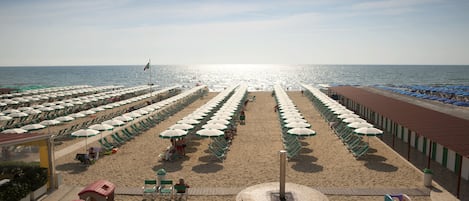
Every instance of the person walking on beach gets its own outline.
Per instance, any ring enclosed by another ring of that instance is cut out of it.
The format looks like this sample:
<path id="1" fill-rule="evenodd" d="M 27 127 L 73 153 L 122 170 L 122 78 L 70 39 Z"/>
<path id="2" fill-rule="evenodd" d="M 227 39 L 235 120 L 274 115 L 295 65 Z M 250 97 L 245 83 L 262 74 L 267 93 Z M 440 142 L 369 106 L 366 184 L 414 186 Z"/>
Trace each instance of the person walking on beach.
<path id="1" fill-rule="evenodd" d="M 241 110 L 240 117 L 240 124 L 243 125 L 245 124 L 245 120 L 246 118 L 244 110 L 242 112 Z"/>

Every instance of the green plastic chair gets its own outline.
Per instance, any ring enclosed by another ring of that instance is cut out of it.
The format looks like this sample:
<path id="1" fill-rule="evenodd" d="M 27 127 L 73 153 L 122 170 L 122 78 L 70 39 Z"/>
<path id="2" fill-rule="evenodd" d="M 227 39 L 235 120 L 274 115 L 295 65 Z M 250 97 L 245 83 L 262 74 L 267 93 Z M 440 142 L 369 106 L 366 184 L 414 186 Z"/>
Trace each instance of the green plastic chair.
<path id="1" fill-rule="evenodd" d="M 158 193 L 161 201 L 162 198 L 169 198 L 169 200 L 171 200 L 173 195 L 173 181 L 171 180 L 161 180 L 160 183 L 160 185 L 158 189 Z"/>
<path id="2" fill-rule="evenodd" d="M 144 186 L 142 188 L 143 192 L 142 196 L 144 200 L 145 199 L 148 197 L 150 197 L 152 201 L 153 200 L 156 198 L 157 194 L 157 181 L 155 180 L 144 180 Z"/>

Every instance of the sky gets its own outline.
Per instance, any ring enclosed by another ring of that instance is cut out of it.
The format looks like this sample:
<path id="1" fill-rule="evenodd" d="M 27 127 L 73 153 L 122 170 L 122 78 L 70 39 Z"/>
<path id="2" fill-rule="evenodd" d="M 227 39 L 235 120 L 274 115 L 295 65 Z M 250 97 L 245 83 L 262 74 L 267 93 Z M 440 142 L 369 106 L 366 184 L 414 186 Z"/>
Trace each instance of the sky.
<path id="1" fill-rule="evenodd" d="M 73 65 L 128 65 L 145 64 L 150 58 L 152 64 L 442 64 L 469 65 L 469 1 L 465 0 L 292 0 L 288 1 L 264 0 L 212 1 L 200 0 L 196 1 L 125 0 L 17 0 L 13 1 L 0 1 L 0 66 Z"/>

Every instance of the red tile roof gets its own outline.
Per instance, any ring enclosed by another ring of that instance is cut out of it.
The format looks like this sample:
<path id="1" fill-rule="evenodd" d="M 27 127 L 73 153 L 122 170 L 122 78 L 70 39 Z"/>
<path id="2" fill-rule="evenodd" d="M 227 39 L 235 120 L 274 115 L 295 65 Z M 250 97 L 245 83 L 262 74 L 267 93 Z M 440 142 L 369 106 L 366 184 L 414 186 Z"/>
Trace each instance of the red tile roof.
<path id="1" fill-rule="evenodd" d="M 416 132 L 418 135 L 423 136 L 448 148 L 465 157 L 469 157 L 469 120 L 463 119 L 406 102 L 378 94 L 360 88 L 349 86 L 340 86 L 329 88 L 334 92 L 354 101 L 376 112 L 381 115 L 390 119 L 394 122 Z"/>

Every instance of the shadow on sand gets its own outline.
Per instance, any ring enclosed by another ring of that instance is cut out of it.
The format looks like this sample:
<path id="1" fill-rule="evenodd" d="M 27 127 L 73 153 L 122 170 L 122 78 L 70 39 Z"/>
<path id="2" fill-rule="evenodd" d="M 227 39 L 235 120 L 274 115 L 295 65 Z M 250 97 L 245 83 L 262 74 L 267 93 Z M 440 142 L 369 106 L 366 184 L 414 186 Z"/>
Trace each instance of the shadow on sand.
<path id="1" fill-rule="evenodd" d="M 323 171 L 323 166 L 322 166 L 312 163 L 317 161 L 317 158 L 313 156 L 307 155 L 302 155 L 300 154 L 289 161 L 295 163 L 290 167 L 295 170 L 300 172 L 311 173 Z M 303 148 L 302 150 L 303 152 L 303 149 L 307 149 L 308 148 Z M 312 151 L 313 150 L 309 151 L 312 152 Z"/>
<path id="2" fill-rule="evenodd" d="M 70 174 L 78 174 L 83 172 L 87 170 L 88 166 L 82 164 L 78 162 L 76 163 L 69 163 L 61 164 L 56 166 L 56 170 L 66 172 Z"/>
<path id="3" fill-rule="evenodd" d="M 194 172 L 199 173 L 214 173 L 219 171 L 223 169 L 223 166 L 219 164 L 215 163 L 205 163 L 207 164 L 202 164 L 194 166 L 192 169 Z"/>
<path id="4" fill-rule="evenodd" d="M 383 172 L 394 172 L 398 170 L 398 166 L 397 168 L 396 166 L 383 162 L 387 160 L 385 157 L 377 155 L 369 154 L 367 155 L 360 160 L 362 160 L 366 162 L 365 165 L 368 169 Z"/>
<path id="5" fill-rule="evenodd" d="M 175 159 L 171 161 L 164 161 L 160 162 L 160 164 L 155 166 L 152 168 L 154 171 L 158 171 L 158 170 L 163 168 L 164 169 L 168 172 L 176 172 L 182 169 L 183 168 L 182 163 L 187 160 L 189 160 L 189 157 L 185 156 L 181 156 L 180 158 Z"/>

